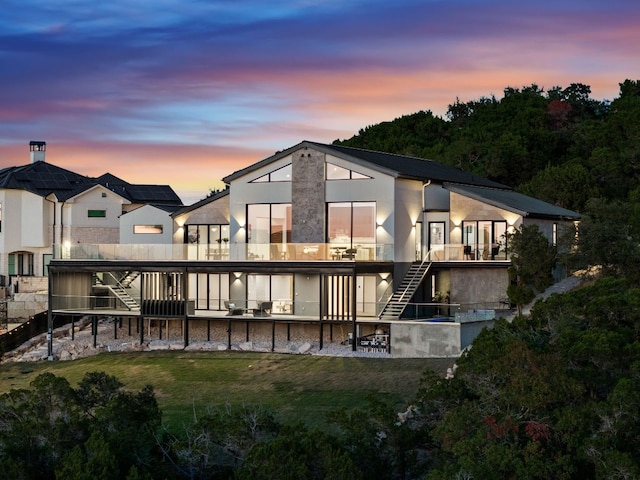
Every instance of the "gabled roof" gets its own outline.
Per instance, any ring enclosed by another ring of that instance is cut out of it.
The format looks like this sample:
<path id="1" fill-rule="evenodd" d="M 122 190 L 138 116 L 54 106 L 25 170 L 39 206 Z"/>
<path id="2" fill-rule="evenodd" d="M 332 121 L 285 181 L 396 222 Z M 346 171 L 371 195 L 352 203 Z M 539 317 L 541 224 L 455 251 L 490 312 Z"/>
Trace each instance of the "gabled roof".
<path id="1" fill-rule="evenodd" d="M 465 196 L 521 215 L 525 217 L 577 220 L 582 216 L 578 213 L 511 190 L 445 183 L 443 186 L 448 190 Z"/>
<path id="2" fill-rule="evenodd" d="M 225 196 L 229 195 L 229 188 L 221 191 L 207 197 L 198 201 L 191 205 L 183 207 L 175 211 L 172 215 L 173 217 L 181 215 L 197 209 L 203 206 L 213 202 Z"/>
<path id="3" fill-rule="evenodd" d="M 225 183 L 229 183 L 233 180 L 289 155 L 298 149 L 306 147 L 313 148 L 336 157 L 400 178 L 412 179 L 422 181 L 450 182 L 500 188 L 509 188 L 504 185 L 469 173 L 459 169 L 443 165 L 432 160 L 342 146 L 325 144 L 307 141 L 301 143 L 234 173 L 222 179 Z"/>
<path id="4" fill-rule="evenodd" d="M 163 211 L 167 213 L 171 216 L 177 211 L 183 208 L 183 206 L 179 205 L 155 204 L 146 204 L 133 209 L 129 211 L 123 213 L 122 215 L 126 215 L 137 211 L 142 208 L 149 207 L 155 208 Z"/>
<path id="5" fill-rule="evenodd" d="M 0 170 L 0 188 L 8 189 L 25 190 L 43 197 L 54 194 L 58 200 L 65 201 L 97 185 L 101 185 L 133 203 L 174 205 L 182 206 L 182 201 L 169 185 L 145 185 L 131 184 L 111 174 L 107 173 L 97 178 L 87 177 L 43 161 L 40 161 L 21 166 L 8 167 Z"/>
<path id="6" fill-rule="evenodd" d="M 0 171 L 0 188 L 9 189 L 25 190 L 40 196 L 55 195 L 60 201 L 64 201 L 94 186 L 96 182 L 92 179 L 75 173 L 60 167 L 44 162 L 34 162 L 26 165 L 6 168 Z"/>
<path id="7" fill-rule="evenodd" d="M 170 186 L 166 185 L 157 185 L 131 184 L 109 173 L 106 173 L 95 179 L 96 182 L 117 194 L 120 195 L 134 203 L 152 204 L 161 205 L 161 204 L 182 206 L 182 202 L 178 196 Z"/>

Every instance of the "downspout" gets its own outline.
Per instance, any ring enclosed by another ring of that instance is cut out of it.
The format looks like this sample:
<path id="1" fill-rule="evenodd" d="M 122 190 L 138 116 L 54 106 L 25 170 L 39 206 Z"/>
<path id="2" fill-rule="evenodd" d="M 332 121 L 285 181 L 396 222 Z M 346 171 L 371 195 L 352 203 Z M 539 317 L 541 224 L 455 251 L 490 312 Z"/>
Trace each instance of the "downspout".
<path id="1" fill-rule="evenodd" d="M 50 200 L 46 198 L 43 198 L 47 201 L 50 202 L 53 206 L 53 214 L 52 235 L 52 254 L 56 255 L 55 254 L 55 233 L 57 212 L 56 211 L 56 203 L 52 200 Z"/>
<path id="2" fill-rule="evenodd" d="M 65 204 L 65 200 L 60 203 L 60 238 L 61 258 L 62 256 L 62 251 L 64 240 L 63 241 L 64 233 L 63 235 L 64 230 L 63 209 Z"/>

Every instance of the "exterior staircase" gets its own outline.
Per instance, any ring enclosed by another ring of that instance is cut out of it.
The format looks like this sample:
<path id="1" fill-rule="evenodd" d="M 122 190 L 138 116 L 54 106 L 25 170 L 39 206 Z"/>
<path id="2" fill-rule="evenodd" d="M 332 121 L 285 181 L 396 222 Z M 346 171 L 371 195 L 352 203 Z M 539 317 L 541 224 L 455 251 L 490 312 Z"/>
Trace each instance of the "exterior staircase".
<path id="1" fill-rule="evenodd" d="M 402 282 L 397 289 L 389 299 L 384 307 L 378 316 L 378 318 L 385 321 L 394 320 L 398 320 L 403 312 L 425 277 L 432 264 L 431 262 L 425 259 L 422 263 L 416 263 L 412 264 Z"/>
<path id="2" fill-rule="evenodd" d="M 105 283 L 101 281 L 99 282 L 101 287 L 109 290 L 113 296 L 120 300 L 130 311 L 140 311 L 140 306 L 136 299 L 130 294 L 131 284 L 141 273 L 137 271 L 131 271 L 133 272 L 128 272 L 119 280 L 114 274 L 109 272 L 108 274 L 115 283 Z"/>

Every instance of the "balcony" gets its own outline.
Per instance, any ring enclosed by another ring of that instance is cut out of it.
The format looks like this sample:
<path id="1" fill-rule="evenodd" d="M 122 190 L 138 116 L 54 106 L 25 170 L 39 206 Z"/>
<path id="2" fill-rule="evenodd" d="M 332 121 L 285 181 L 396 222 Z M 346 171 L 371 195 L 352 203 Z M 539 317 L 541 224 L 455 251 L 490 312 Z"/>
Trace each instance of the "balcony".
<path id="1" fill-rule="evenodd" d="M 492 245 L 477 244 L 473 245 L 452 244 L 434 245 L 427 255 L 427 261 L 438 262 L 457 261 L 508 261 L 510 257 L 509 253 L 505 250 L 505 246 L 496 244 Z"/>
<path id="2" fill-rule="evenodd" d="M 276 243 L 269 244 L 87 244 L 53 245 L 54 259 L 73 260 L 123 260 L 146 261 L 165 261 L 169 260 L 182 261 L 194 260 L 203 261 L 362 261 L 393 261 L 394 257 L 393 245 L 385 244 L 369 244 L 347 245 L 319 243 Z"/>

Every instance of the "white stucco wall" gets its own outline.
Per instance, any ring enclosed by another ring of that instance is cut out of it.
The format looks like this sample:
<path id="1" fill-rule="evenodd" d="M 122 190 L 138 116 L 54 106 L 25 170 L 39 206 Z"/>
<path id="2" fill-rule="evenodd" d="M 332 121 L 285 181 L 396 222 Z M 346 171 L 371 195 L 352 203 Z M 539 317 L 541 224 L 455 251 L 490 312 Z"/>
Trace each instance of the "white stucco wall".
<path id="1" fill-rule="evenodd" d="M 120 234 L 119 244 L 169 244 L 173 243 L 173 220 L 168 212 L 159 208 L 149 205 L 145 205 L 120 216 L 119 234 Z M 148 234 L 134 233 L 134 227 L 137 225 L 148 225 L 152 226 L 157 225 L 162 227 L 162 234 Z"/>
<path id="2" fill-rule="evenodd" d="M 254 183 L 250 182 L 279 168 L 283 167 L 292 162 L 292 156 L 290 155 L 237 179 L 233 181 L 229 196 L 230 232 L 230 244 L 237 243 L 241 244 L 246 242 L 246 205 L 254 203 L 291 203 L 291 182 L 274 182 Z"/>
<path id="3" fill-rule="evenodd" d="M 64 241 L 68 241 L 72 244 L 78 243 L 85 244 L 111 244 L 119 242 L 120 217 L 122 213 L 124 203 L 130 202 L 101 186 L 97 186 L 67 201 L 62 209 L 62 219 L 58 219 L 64 226 Z M 102 218 L 88 218 L 88 210 L 105 210 L 106 216 Z"/>
<path id="4" fill-rule="evenodd" d="M 174 222 L 173 243 L 180 244 L 184 243 L 184 225 L 209 224 L 221 224 L 219 225 L 229 224 L 230 220 L 230 195 L 226 195 L 181 215 L 174 216 Z"/>

